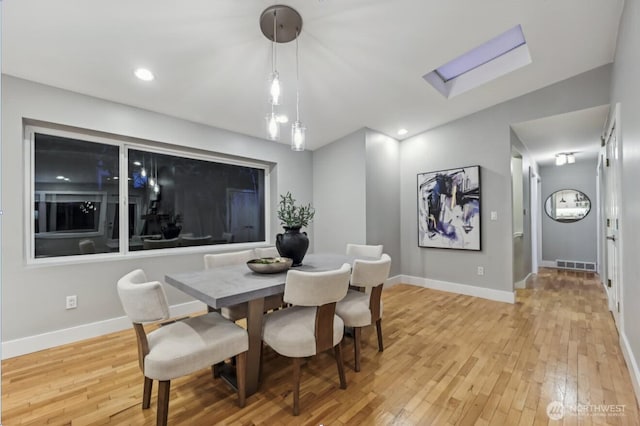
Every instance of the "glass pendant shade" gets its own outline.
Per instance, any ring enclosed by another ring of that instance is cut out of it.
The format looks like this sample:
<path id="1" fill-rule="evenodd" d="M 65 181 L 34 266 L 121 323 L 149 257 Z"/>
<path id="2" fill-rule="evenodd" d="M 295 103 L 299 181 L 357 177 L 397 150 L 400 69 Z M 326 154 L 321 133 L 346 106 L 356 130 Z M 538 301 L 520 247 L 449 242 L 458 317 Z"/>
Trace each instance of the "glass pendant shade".
<path id="1" fill-rule="evenodd" d="M 305 147 L 306 139 L 306 127 L 299 121 L 295 121 L 292 126 L 291 133 L 291 149 L 294 151 L 304 151 Z"/>
<path id="2" fill-rule="evenodd" d="M 269 100 L 270 104 L 275 106 L 280 105 L 281 93 L 281 83 L 279 77 L 279 73 L 275 70 L 270 77 L 269 96 Z"/>
<path id="3" fill-rule="evenodd" d="M 575 162 L 575 158 L 574 154 L 567 154 L 567 163 L 570 164 L 574 164 Z"/>
<path id="4" fill-rule="evenodd" d="M 147 175 L 146 170 L 143 168 L 142 168 L 140 173 L 142 177 L 146 177 Z"/>
<path id="5" fill-rule="evenodd" d="M 279 123 L 277 119 L 277 114 L 274 112 L 272 112 L 266 116 L 267 130 L 268 140 L 279 140 L 280 136 L 280 127 Z"/>
<path id="6" fill-rule="evenodd" d="M 556 166 L 561 166 L 567 163 L 567 156 L 564 154 L 557 154 L 556 156 L 556 160 L 555 162 Z"/>

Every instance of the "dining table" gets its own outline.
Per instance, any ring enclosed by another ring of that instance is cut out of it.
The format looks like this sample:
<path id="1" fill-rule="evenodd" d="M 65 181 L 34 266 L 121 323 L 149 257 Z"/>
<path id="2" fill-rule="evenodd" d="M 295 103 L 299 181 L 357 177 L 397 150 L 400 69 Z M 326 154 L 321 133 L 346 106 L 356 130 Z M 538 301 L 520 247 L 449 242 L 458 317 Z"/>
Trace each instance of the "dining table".
<path id="1" fill-rule="evenodd" d="M 247 356 L 246 387 L 246 396 L 253 395 L 259 388 L 259 374 L 262 343 L 262 329 L 265 301 L 266 297 L 284 293 L 287 272 L 268 274 L 257 273 L 250 270 L 246 264 L 228 266 L 194 271 L 172 273 L 165 276 L 166 283 L 204 303 L 216 310 L 225 307 L 247 303 L 247 329 L 249 341 Z M 319 272 L 338 269 L 345 263 L 352 264 L 355 258 L 339 254 L 309 254 L 304 257 L 302 265 L 290 269 L 311 272 Z M 236 385 L 233 377 L 228 377 L 229 372 L 225 372 L 225 378 L 232 386 Z"/>

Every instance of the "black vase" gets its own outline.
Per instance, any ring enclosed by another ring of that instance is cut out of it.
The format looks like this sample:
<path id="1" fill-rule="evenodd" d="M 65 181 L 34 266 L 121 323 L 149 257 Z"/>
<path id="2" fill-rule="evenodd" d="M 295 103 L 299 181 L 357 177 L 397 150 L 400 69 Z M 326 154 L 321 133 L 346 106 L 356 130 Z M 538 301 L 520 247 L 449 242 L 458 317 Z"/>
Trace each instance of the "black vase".
<path id="1" fill-rule="evenodd" d="M 174 223 L 169 223 L 165 226 L 162 226 L 161 230 L 164 238 L 167 239 L 172 239 L 177 238 L 181 231 L 181 226 L 177 225 Z"/>
<path id="2" fill-rule="evenodd" d="M 306 232 L 300 232 L 300 226 L 296 227 L 284 227 L 285 233 L 276 235 L 276 248 L 281 256 L 291 258 L 293 262 L 292 266 L 300 266 L 309 246 L 309 241 Z"/>

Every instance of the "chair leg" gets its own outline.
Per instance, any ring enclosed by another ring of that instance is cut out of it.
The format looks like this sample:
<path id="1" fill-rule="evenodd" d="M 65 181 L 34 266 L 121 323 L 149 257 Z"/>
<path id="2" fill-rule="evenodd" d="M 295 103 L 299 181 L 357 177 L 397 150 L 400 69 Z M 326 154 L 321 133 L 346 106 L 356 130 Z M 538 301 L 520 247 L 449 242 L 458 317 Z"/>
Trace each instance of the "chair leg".
<path id="1" fill-rule="evenodd" d="M 246 374 L 247 356 L 247 352 L 243 352 L 236 356 L 237 361 L 236 364 L 236 373 L 238 393 L 238 404 L 241 408 L 245 406 L 246 400 Z"/>
<path id="2" fill-rule="evenodd" d="M 157 426 L 166 426 L 167 424 L 169 403 L 170 385 L 170 381 L 169 380 L 165 381 L 159 381 L 158 397 L 157 416 Z"/>
<path id="3" fill-rule="evenodd" d="M 147 410 L 150 406 L 150 402 L 152 390 L 153 380 L 145 376 L 144 379 L 143 395 L 143 399 L 142 408 Z"/>
<path id="4" fill-rule="evenodd" d="M 218 363 L 211 366 L 212 374 L 213 378 L 215 379 L 220 378 L 220 374 L 222 366 L 224 365 L 224 361 L 219 363 Z"/>
<path id="5" fill-rule="evenodd" d="M 381 352 L 384 350 L 381 323 L 381 318 L 380 318 L 376 321 L 376 325 L 378 341 L 379 352 Z"/>
<path id="6" fill-rule="evenodd" d="M 361 327 L 355 327 L 353 328 L 354 332 L 354 348 L 355 356 L 354 354 L 355 362 L 355 368 L 354 368 L 356 372 L 360 372 L 360 363 L 361 341 Z"/>
<path id="7" fill-rule="evenodd" d="M 299 413 L 299 392 L 300 388 L 301 368 L 301 364 L 302 358 L 293 358 L 293 382 L 294 380 L 293 387 L 294 387 L 293 392 L 293 415 L 298 417 Z"/>
<path id="8" fill-rule="evenodd" d="M 342 350 L 342 341 L 334 347 L 335 357 L 337 365 L 340 381 L 340 388 L 345 390 L 347 386 L 344 368 Z"/>

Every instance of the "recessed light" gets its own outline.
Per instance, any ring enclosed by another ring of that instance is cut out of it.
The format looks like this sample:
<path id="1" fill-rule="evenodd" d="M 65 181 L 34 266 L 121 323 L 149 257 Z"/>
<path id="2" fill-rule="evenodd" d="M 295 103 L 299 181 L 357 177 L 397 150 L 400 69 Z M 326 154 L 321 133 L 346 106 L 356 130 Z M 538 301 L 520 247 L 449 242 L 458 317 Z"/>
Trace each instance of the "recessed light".
<path id="1" fill-rule="evenodd" d="M 145 81 L 150 81 L 154 80 L 155 76 L 154 75 L 150 70 L 143 68 L 139 68 L 134 71 L 135 76 L 139 79 Z"/>
<path id="2" fill-rule="evenodd" d="M 60 180 L 64 180 L 65 178 L 64 176 L 60 175 L 55 177 L 57 178 L 56 179 Z"/>
<path id="3" fill-rule="evenodd" d="M 404 128 L 402 128 L 398 130 L 397 133 L 399 136 L 403 136 L 407 134 L 408 132 L 408 130 Z"/>
<path id="4" fill-rule="evenodd" d="M 137 161 L 135 161 L 132 163 L 136 166 L 141 166 L 141 162 Z"/>

